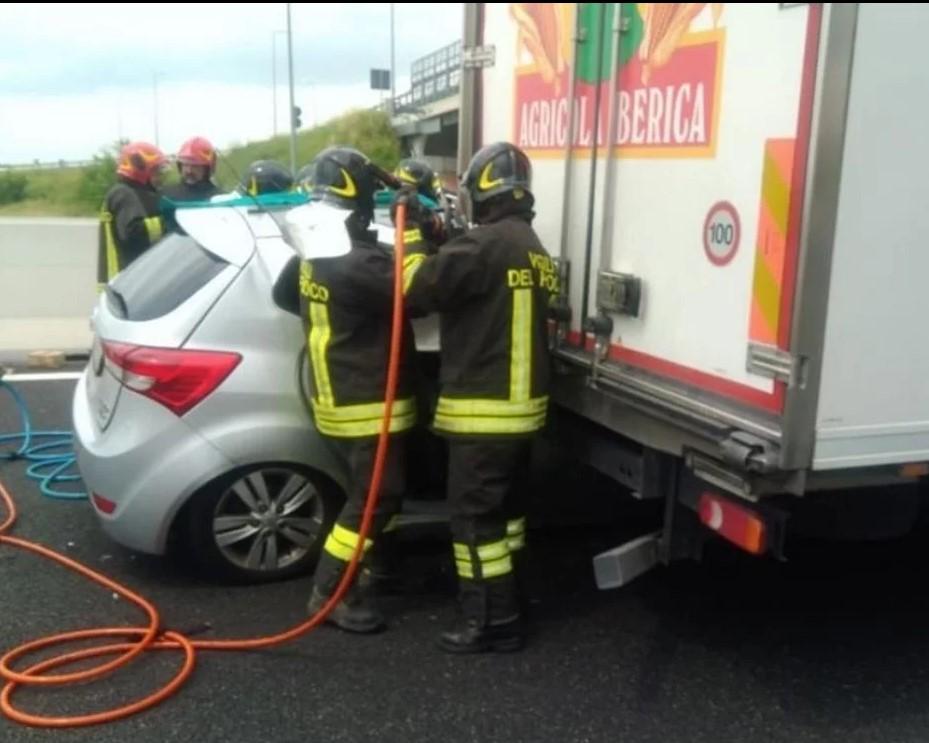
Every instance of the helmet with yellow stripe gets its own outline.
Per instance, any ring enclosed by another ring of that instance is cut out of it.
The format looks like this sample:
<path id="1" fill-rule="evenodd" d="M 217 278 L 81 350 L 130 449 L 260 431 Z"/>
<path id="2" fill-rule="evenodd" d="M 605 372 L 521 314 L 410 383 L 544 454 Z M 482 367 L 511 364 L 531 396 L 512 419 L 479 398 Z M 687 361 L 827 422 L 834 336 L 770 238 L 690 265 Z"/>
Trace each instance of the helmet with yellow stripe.
<path id="1" fill-rule="evenodd" d="M 484 147 L 475 154 L 461 180 L 462 188 L 466 191 L 472 202 L 477 204 L 504 193 L 512 193 L 517 200 L 530 191 L 532 171 L 530 161 L 523 151 L 514 145 L 506 142 L 498 142 Z"/>
<path id="2" fill-rule="evenodd" d="M 374 208 L 374 195 L 377 185 L 375 176 L 368 157 L 354 148 L 343 146 L 332 146 L 320 152 L 308 166 L 309 172 L 305 173 L 304 182 L 309 184 L 315 196 L 334 205 L 354 211 L 370 220 L 373 216 Z"/>
<path id="3" fill-rule="evenodd" d="M 238 189 L 241 193 L 245 193 L 255 196 L 268 193 L 285 192 L 291 191 L 295 183 L 291 172 L 282 164 L 272 160 L 259 160 L 252 163 L 243 174 Z"/>
<path id="4" fill-rule="evenodd" d="M 530 188 L 532 184 L 532 167 L 525 152 L 509 142 L 496 142 L 480 149 L 475 154 L 461 178 L 461 188 L 459 198 L 464 211 L 472 221 L 481 221 L 482 215 L 486 215 L 493 204 L 509 200 L 531 205 L 533 200 Z"/>
<path id="5" fill-rule="evenodd" d="M 409 158 L 400 161 L 393 174 L 401 182 L 415 186 L 420 194 L 438 203 L 441 189 L 441 183 L 435 171 L 425 162 Z"/>

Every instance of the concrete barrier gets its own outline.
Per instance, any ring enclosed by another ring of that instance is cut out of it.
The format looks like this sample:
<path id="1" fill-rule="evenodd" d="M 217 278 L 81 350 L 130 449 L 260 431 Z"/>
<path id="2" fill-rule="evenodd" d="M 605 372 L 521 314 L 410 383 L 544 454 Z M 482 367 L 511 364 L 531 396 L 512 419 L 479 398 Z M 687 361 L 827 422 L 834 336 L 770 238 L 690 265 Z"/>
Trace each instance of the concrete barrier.
<path id="1" fill-rule="evenodd" d="M 89 319 L 96 297 L 97 221 L 91 218 L 9 218 L 0 218 L 0 360 L 15 360 L 33 350 L 88 351 L 91 341 Z"/>

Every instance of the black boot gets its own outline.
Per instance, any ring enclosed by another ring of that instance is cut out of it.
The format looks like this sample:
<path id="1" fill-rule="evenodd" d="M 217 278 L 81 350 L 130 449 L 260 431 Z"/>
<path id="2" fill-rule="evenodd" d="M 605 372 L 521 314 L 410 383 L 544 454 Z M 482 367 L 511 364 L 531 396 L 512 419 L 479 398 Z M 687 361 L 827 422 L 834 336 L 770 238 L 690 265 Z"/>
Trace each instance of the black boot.
<path id="1" fill-rule="evenodd" d="M 372 599 L 370 593 L 356 579 L 343 598 L 332 610 L 325 621 L 349 632 L 366 634 L 380 631 L 386 627 L 385 619 Z M 308 614 L 312 616 L 320 611 L 334 591 L 341 577 L 341 569 L 344 565 L 337 565 L 337 570 L 332 570 L 324 554 L 317 569 L 317 575 L 307 607 Z"/>
<path id="2" fill-rule="evenodd" d="M 454 625 L 440 636 L 439 647 L 449 653 L 466 654 L 492 651 L 501 652 L 519 651 L 525 643 L 524 625 L 518 609 L 513 575 L 479 582 L 462 580 L 459 595 L 459 615 Z"/>
<path id="3" fill-rule="evenodd" d="M 376 541 L 366 556 L 359 570 L 358 581 L 359 586 L 370 595 L 395 595 L 407 592 L 402 569 L 399 541 L 395 532 L 384 532 Z"/>

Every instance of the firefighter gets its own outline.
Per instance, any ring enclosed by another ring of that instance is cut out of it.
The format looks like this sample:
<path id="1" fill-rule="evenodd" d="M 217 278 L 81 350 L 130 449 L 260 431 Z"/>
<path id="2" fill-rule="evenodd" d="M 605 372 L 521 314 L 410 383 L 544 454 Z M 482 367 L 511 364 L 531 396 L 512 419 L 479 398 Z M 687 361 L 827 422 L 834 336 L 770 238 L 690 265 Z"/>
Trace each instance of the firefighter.
<path id="1" fill-rule="evenodd" d="M 548 402 L 547 311 L 557 284 L 554 265 L 532 227 L 531 165 L 525 154 L 510 143 L 495 143 L 476 153 L 463 177 L 461 186 L 474 229 L 444 244 L 434 256 L 413 255 L 404 276 L 406 306 L 412 315 L 439 312 L 441 340 L 440 392 L 433 424 L 435 431 L 447 439 L 449 452 L 448 485 L 454 555 L 459 582 L 459 616 L 454 626 L 440 636 L 440 647 L 454 653 L 519 650 L 525 641 L 524 619 L 517 582 L 524 572 L 525 525 L 524 484 L 528 474 L 531 439 L 544 425 Z"/>
<path id="2" fill-rule="evenodd" d="M 167 160 L 160 148 L 145 142 L 133 142 L 122 147 L 117 164 L 117 183 L 106 193 L 100 215 L 98 266 L 98 289 L 100 289 L 119 272 L 129 265 L 160 239 L 164 231 L 164 223 L 159 210 L 160 196 L 158 192 Z"/>
<path id="3" fill-rule="evenodd" d="M 183 143 L 176 157 L 177 168 L 181 181 L 165 188 L 165 196 L 173 201 L 196 201 L 207 200 L 221 191 L 212 179 L 217 165 L 217 153 L 210 141 L 203 137 L 196 136 Z"/>
<path id="4" fill-rule="evenodd" d="M 241 179 L 237 189 L 241 193 L 256 196 L 261 194 L 292 191 L 294 184 L 294 179 L 289 169 L 274 160 L 259 160 L 252 163 L 246 170 Z"/>
<path id="5" fill-rule="evenodd" d="M 394 176 L 403 183 L 411 185 L 423 196 L 438 204 L 441 197 L 441 183 L 437 175 L 431 167 L 423 161 L 411 158 L 400 160 L 394 172 Z"/>
<path id="6" fill-rule="evenodd" d="M 313 383 L 312 406 L 317 429 L 343 453 L 350 471 L 346 502 L 324 544 L 308 606 L 310 614 L 316 613 L 333 593 L 356 544 L 385 408 L 384 399 L 391 329 L 393 256 L 377 244 L 376 232 L 368 230 L 373 218 L 376 182 L 367 157 L 352 148 L 337 146 L 324 150 L 314 159 L 309 177 L 315 197 L 350 212 L 345 222 L 353 245 L 347 255 L 338 258 L 307 260 L 300 265 L 299 284 Z M 390 424 L 391 438 L 379 504 L 364 549 L 367 557 L 399 511 L 405 486 L 405 444 L 403 435 L 417 422 L 412 380 L 414 355 L 412 330 L 407 320 L 404 329 L 399 381 Z M 359 579 L 327 619 L 346 631 L 364 633 L 378 631 L 386 624 L 372 597 L 373 588 L 369 582 Z"/>
<path id="7" fill-rule="evenodd" d="M 423 161 L 411 158 L 400 161 L 393 174 L 400 181 L 416 189 L 419 195 L 430 201 L 435 218 L 426 221 L 420 226 L 426 239 L 435 244 L 440 244 L 450 237 L 455 237 L 463 231 L 460 221 L 454 213 L 442 187 L 439 177 L 431 167 Z"/>

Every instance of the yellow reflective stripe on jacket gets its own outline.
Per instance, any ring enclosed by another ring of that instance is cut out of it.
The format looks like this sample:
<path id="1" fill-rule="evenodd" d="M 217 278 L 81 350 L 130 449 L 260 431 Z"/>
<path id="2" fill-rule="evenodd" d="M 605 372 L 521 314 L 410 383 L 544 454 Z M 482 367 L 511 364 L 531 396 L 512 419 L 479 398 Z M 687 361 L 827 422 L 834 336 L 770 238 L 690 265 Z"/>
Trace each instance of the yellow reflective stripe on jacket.
<path id="1" fill-rule="evenodd" d="M 513 519 L 507 521 L 506 529 L 507 533 L 507 544 L 511 553 L 512 553 L 524 548 L 526 543 L 525 536 L 525 528 L 526 521 L 524 517 L 523 518 Z"/>
<path id="2" fill-rule="evenodd" d="M 546 418 L 545 413 L 524 417 L 471 417 L 461 418 L 441 415 L 437 413 L 434 420 L 434 425 L 437 430 L 448 433 L 457 434 L 513 434 L 532 433 L 544 427 Z"/>
<path id="3" fill-rule="evenodd" d="M 321 433 L 337 437 L 358 437 L 376 435 L 380 432 L 385 412 L 385 402 L 365 404 L 337 406 L 324 404 L 321 400 L 313 400 L 312 404 L 317 428 Z M 416 407 L 413 397 L 394 401 L 389 430 L 392 434 L 408 430 L 416 424 Z"/>
<path id="4" fill-rule="evenodd" d="M 510 397 L 510 401 L 524 401 L 529 399 L 531 382 L 532 317 L 532 289 L 524 288 L 513 290 L 513 305 L 511 329 Z"/>
<path id="5" fill-rule="evenodd" d="M 545 424 L 548 396 L 521 401 L 478 399 L 460 399 L 439 397 L 434 423 L 437 430 L 453 433 L 468 434 L 472 433 L 486 434 L 530 433 L 541 429 Z"/>
<path id="6" fill-rule="evenodd" d="M 458 434 L 521 434 L 534 432 L 544 427 L 548 402 L 548 396 L 531 398 L 533 329 L 533 296 L 531 288 L 518 288 L 513 290 L 513 301 L 511 325 L 509 398 L 501 400 L 439 397 L 434 423 L 436 430 Z"/>
<path id="7" fill-rule="evenodd" d="M 444 397 L 440 396 L 437 406 L 437 413 L 448 416 L 474 417 L 504 417 L 527 416 L 544 414 L 547 408 L 548 396 L 544 396 L 523 401 L 516 402 L 508 400 L 480 399 L 461 399 Z"/>
<path id="8" fill-rule="evenodd" d="M 317 401 L 317 408 L 322 415 L 333 421 L 356 422 L 372 419 L 382 419 L 385 411 L 385 403 L 381 402 L 335 406 L 326 406 Z M 416 410 L 413 397 L 399 400 L 395 400 L 392 409 L 392 416 L 402 416 L 415 414 Z"/>
<path id="9" fill-rule="evenodd" d="M 103 226 L 105 243 L 106 273 L 107 279 L 110 280 L 120 272 L 115 236 L 113 230 L 113 214 L 108 210 L 105 209 L 101 211 L 101 221 Z"/>
<path id="10" fill-rule="evenodd" d="M 482 579 L 498 577 L 512 572 L 513 566 L 507 539 L 479 545 L 473 550 L 467 545 L 462 543 L 454 543 L 453 548 L 457 572 L 460 577 L 471 579 Z M 476 556 L 477 564 L 472 560 L 472 555 Z"/>
<path id="11" fill-rule="evenodd" d="M 144 219 L 144 224 L 150 245 L 152 245 L 160 239 L 163 234 L 164 229 L 163 222 L 160 216 L 152 216 Z"/>
<path id="12" fill-rule="evenodd" d="M 408 293 L 409 288 L 416 273 L 427 256 L 421 253 L 404 256 L 403 267 L 403 291 L 404 295 Z"/>
<path id="13" fill-rule="evenodd" d="M 422 241 L 423 238 L 421 230 L 417 227 L 404 230 L 403 236 L 404 242 L 407 244 Z"/>
<path id="14" fill-rule="evenodd" d="M 327 305 L 319 302 L 311 302 L 309 308 L 311 327 L 308 338 L 308 345 L 310 352 L 317 399 L 322 405 L 334 406 L 334 400 L 327 362 L 327 350 L 331 335 L 331 330 Z"/>
<path id="15" fill-rule="evenodd" d="M 336 524 L 326 540 L 324 547 L 325 551 L 338 559 L 346 562 L 350 560 L 359 542 L 360 536 L 359 534 L 337 524 Z M 370 549 L 373 543 L 372 539 L 365 539 L 363 549 L 365 552 Z"/>

